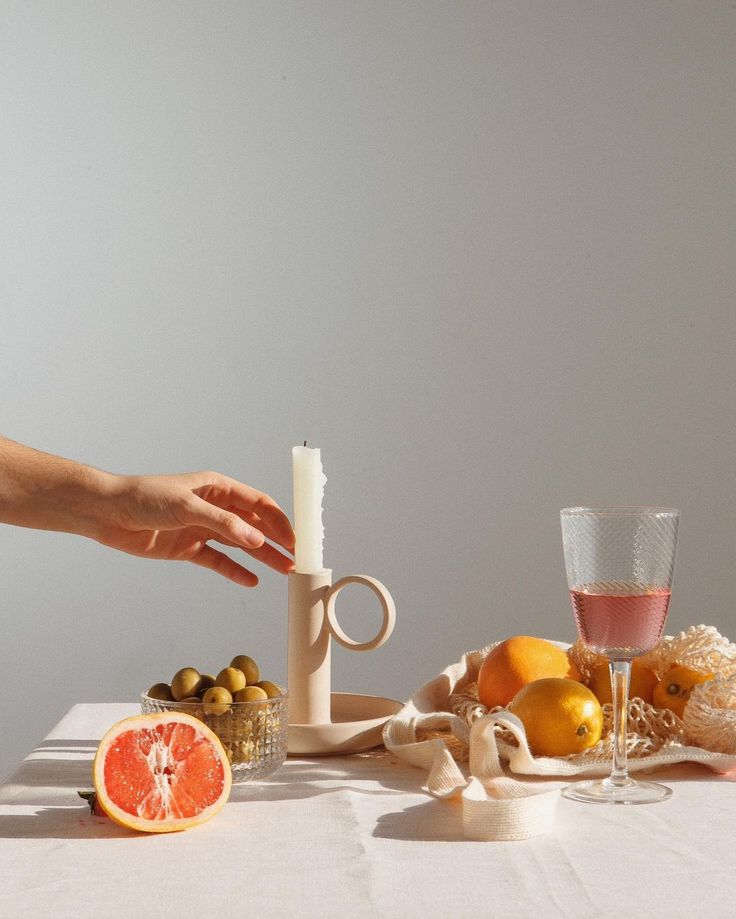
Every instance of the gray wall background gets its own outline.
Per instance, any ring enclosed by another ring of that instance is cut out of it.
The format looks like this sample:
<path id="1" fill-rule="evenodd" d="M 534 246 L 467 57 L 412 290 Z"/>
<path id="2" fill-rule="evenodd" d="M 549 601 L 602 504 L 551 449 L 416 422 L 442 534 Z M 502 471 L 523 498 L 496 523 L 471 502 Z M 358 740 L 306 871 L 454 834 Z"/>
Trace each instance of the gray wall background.
<path id="1" fill-rule="evenodd" d="M 520 631 L 568 640 L 575 634 L 566 594 L 557 511 L 570 503 L 661 503 L 683 508 L 679 567 L 668 630 L 705 620 L 736 637 L 734 558 L 736 142 L 736 10 L 732 2 L 217 2 L 4 2 L 0 3 L 0 234 L 1 430 L 7 436 L 120 473 L 155 473 L 213 467 L 265 490 L 290 507 L 290 447 L 304 439 L 322 448 L 327 476 L 326 559 L 338 575 L 359 570 L 382 578 L 395 594 L 400 619 L 390 644 L 369 655 L 334 652 L 335 688 L 404 696 L 468 649 Z M 251 593 L 190 565 L 137 560 L 76 537 L 0 527 L 2 772 L 7 772 L 75 701 L 134 700 L 141 689 L 188 663 L 213 670 L 246 651 L 277 681 L 285 677 L 286 582 L 270 572 Z M 346 625 L 367 638 L 379 616 L 357 591 L 342 605 Z"/>

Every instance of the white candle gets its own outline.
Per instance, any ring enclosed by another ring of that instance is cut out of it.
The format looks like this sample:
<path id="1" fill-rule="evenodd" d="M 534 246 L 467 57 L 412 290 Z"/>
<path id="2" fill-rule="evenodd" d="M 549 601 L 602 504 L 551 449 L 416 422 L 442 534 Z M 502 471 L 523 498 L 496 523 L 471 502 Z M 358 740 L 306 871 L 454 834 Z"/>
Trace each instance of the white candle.
<path id="1" fill-rule="evenodd" d="M 295 571 L 302 573 L 313 573 L 323 570 L 323 549 L 324 529 L 322 519 L 322 503 L 326 479 L 322 468 L 320 450 L 297 445 L 292 451 L 293 465 L 294 522 L 296 540 L 295 549 Z"/>

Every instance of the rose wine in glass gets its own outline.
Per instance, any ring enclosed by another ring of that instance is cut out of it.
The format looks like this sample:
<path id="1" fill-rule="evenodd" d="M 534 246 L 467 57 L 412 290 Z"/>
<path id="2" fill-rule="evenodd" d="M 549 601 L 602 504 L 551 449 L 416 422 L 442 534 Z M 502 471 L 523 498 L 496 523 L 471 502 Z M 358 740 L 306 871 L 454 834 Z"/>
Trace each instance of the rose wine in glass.
<path id="1" fill-rule="evenodd" d="M 587 646 L 610 659 L 631 659 L 641 655 L 652 649 L 662 637 L 671 594 L 671 590 L 642 587 L 635 584 L 607 585 L 594 584 L 569 591 L 580 637 Z"/>
<path id="2" fill-rule="evenodd" d="M 669 508 L 629 507 L 583 508 L 564 508 L 561 512 L 563 544 L 571 602 L 581 640 L 593 651 L 608 657 L 612 681 L 614 750 L 612 772 L 607 779 L 576 783 L 562 790 L 564 796 L 582 802 L 627 804 L 649 803 L 664 800 L 672 794 L 670 789 L 655 782 L 636 782 L 628 776 L 626 758 L 627 705 L 631 660 L 653 648 L 662 636 L 670 599 L 676 552 L 679 512 Z"/>

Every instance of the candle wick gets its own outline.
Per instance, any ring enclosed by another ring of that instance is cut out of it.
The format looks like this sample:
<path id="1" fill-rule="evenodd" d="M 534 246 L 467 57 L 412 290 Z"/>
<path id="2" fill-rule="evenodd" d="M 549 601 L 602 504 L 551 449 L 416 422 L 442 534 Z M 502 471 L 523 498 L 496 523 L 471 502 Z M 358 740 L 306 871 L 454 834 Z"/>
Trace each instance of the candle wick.
<path id="1" fill-rule="evenodd" d="M 303 445 L 305 447 L 307 447 L 307 442 L 308 441 L 304 440 Z"/>

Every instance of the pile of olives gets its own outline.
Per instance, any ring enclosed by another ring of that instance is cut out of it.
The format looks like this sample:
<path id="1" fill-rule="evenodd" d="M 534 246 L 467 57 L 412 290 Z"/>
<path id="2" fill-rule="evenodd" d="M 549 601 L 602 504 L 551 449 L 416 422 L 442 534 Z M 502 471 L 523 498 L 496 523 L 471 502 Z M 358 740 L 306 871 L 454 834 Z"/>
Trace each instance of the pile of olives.
<path id="1" fill-rule="evenodd" d="M 199 671 L 192 667 L 185 667 L 175 673 L 170 683 L 156 683 L 146 692 L 150 698 L 166 702 L 196 703 L 201 705 L 206 714 L 223 715 L 229 710 L 231 703 L 260 702 L 283 695 L 283 689 L 269 680 L 261 680 L 258 666 L 254 658 L 241 654 L 235 656 L 229 665 L 221 670 L 216 677 Z"/>
<path id="2" fill-rule="evenodd" d="M 282 762 L 286 755 L 285 729 L 287 716 L 286 699 L 282 688 L 269 680 L 261 680 L 258 664 L 250 656 L 239 654 L 215 677 L 191 667 L 182 668 L 175 673 L 170 683 L 155 683 L 146 693 L 151 703 L 142 700 L 143 711 L 160 710 L 159 705 L 164 708 L 184 711 L 203 721 L 219 737 L 233 770 L 234 780 L 240 781 L 246 772 L 267 775 Z M 256 703 L 250 705 L 236 703 Z"/>

